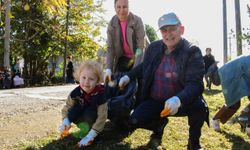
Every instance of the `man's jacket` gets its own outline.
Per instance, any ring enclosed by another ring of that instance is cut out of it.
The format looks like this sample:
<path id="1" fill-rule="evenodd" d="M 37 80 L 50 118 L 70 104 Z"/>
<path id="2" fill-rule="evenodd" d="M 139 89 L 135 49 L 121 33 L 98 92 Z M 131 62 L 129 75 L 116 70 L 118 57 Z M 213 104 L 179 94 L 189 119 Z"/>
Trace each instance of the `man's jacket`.
<path id="1" fill-rule="evenodd" d="M 202 98 L 202 93 L 204 89 L 203 80 L 203 76 L 205 72 L 204 63 L 203 59 L 202 54 L 199 48 L 193 45 L 183 38 L 179 43 L 174 51 L 172 51 L 177 67 L 177 72 L 178 76 L 177 78 L 180 89 L 175 95 L 179 97 L 181 101 L 182 105 L 186 105 L 190 104 L 194 101 Z M 143 63 L 142 63 L 127 74 L 132 81 L 136 77 L 142 78 L 141 100 L 144 100 L 150 98 L 150 90 L 154 76 L 158 66 L 161 62 L 162 56 L 166 54 L 164 51 L 166 47 L 162 40 L 154 42 L 150 44 L 146 51 Z"/>

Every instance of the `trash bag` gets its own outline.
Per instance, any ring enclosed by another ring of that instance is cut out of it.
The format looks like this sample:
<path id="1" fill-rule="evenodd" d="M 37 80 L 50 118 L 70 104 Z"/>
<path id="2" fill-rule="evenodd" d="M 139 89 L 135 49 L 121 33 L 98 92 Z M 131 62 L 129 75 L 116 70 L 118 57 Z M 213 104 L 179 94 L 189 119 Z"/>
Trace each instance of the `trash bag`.
<path id="1" fill-rule="evenodd" d="M 132 110 L 134 109 L 136 101 L 135 95 L 137 90 L 137 80 L 130 81 L 128 85 L 123 89 L 119 89 L 119 88 L 118 84 L 120 79 L 124 74 L 125 73 L 117 73 L 116 75 L 112 76 L 112 81 L 108 83 L 105 83 L 105 88 L 106 98 L 108 101 L 108 119 L 110 119 L 110 121 L 120 126 L 126 126 L 128 119 Z"/>
<path id="2" fill-rule="evenodd" d="M 211 80 L 214 85 L 219 86 L 221 83 L 218 71 L 218 68 L 211 76 Z"/>

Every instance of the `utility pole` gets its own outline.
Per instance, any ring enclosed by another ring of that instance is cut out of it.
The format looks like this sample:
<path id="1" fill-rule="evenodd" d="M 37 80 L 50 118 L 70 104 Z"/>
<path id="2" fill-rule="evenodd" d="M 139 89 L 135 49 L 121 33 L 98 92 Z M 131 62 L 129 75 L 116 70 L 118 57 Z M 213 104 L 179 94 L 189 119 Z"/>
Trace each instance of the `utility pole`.
<path id="1" fill-rule="evenodd" d="M 67 0 L 67 8 L 66 21 L 66 25 L 65 29 L 66 28 L 65 43 L 64 59 L 63 70 L 63 77 L 65 84 L 66 82 L 66 77 L 65 73 L 66 69 L 66 58 L 68 54 L 68 33 L 69 35 L 68 31 L 69 17 L 70 4 L 70 0 Z"/>
<path id="2" fill-rule="evenodd" d="M 224 42 L 223 46 L 224 52 L 223 50 L 224 54 L 223 52 L 224 57 L 224 61 L 223 59 L 224 64 L 226 63 L 228 59 L 227 52 L 228 49 L 227 44 L 228 46 L 227 41 L 227 13 L 226 0 L 223 0 L 223 44 Z"/>
<path id="3" fill-rule="evenodd" d="M 234 1 L 235 3 L 235 13 L 236 29 L 236 38 L 237 52 L 237 56 L 241 55 L 242 53 L 242 37 L 241 26 L 241 22 L 240 7 L 240 0 L 236 0 Z"/>

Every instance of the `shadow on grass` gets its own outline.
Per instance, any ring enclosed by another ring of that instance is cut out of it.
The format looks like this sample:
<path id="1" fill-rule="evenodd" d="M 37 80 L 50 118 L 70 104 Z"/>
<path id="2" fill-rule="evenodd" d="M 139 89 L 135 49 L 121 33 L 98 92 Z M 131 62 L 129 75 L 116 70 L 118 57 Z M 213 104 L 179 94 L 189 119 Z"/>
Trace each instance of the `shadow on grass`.
<path id="1" fill-rule="evenodd" d="M 249 150 L 250 148 L 250 143 L 244 140 L 245 139 L 237 135 L 228 133 L 224 131 L 220 132 L 232 143 L 233 143 L 233 145 L 231 149 L 234 150 Z"/>
<path id="2" fill-rule="evenodd" d="M 123 139 L 129 136 L 129 133 L 127 132 L 121 132 L 123 131 L 116 129 L 112 129 L 114 130 L 108 130 L 106 131 L 104 130 L 97 139 L 91 146 L 83 148 L 81 148 L 81 150 L 107 150 L 109 149 L 114 150 L 118 149 L 121 150 L 127 150 L 132 149 L 129 147 L 131 147 L 129 143 L 123 142 Z M 29 147 L 25 149 L 27 150 L 72 150 L 80 149 L 78 148 L 76 147 L 76 145 L 81 139 L 73 137 L 74 136 L 70 135 L 69 136 L 63 139 L 64 140 L 56 139 L 46 144 L 42 144 L 42 146 L 37 146 L 40 148 L 34 147 Z"/>
<path id="3" fill-rule="evenodd" d="M 211 90 L 206 89 L 205 91 L 204 89 L 204 94 L 205 94 L 209 96 L 217 94 L 222 92 L 222 90 L 215 89 L 211 89 Z"/>
<path id="4" fill-rule="evenodd" d="M 144 145 L 142 145 L 136 148 L 130 149 L 133 150 L 166 150 L 166 148 L 164 148 L 160 145 L 157 147 L 153 147 L 148 144 Z"/>

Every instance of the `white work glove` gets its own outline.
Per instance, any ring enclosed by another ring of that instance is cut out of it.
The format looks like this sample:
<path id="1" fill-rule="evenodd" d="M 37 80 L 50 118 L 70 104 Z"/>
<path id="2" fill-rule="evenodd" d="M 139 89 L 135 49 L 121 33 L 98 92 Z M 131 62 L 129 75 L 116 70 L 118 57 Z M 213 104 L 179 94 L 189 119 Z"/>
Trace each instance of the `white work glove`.
<path id="1" fill-rule="evenodd" d="M 165 101 L 165 108 L 168 108 L 170 111 L 170 115 L 175 115 L 178 111 L 178 110 L 181 105 L 180 99 L 176 96 L 174 96 Z"/>
<path id="2" fill-rule="evenodd" d="M 121 78 L 120 77 L 119 83 L 120 84 L 118 84 L 120 89 L 122 89 L 130 82 L 130 78 L 126 75 L 124 76 Z"/>
<path id="3" fill-rule="evenodd" d="M 65 129 L 65 128 L 70 126 L 71 124 L 68 118 L 66 118 L 68 117 L 64 118 L 62 123 L 59 127 L 59 131 L 62 133 Z"/>
<path id="4" fill-rule="evenodd" d="M 80 142 L 78 142 L 78 147 L 87 146 L 91 145 L 93 143 L 94 139 L 98 134 L 97 131 L 96 131 L 93 129 L 91 129 L 87 135 L 83 138 L 82 138 Z"/>
<path id="5" fill-rule="evenodd" d="M 111 69 L 106 69 L 105 72 L 104 78 L 104 82 L 109 81 L 111 81 L 111 76 L 112 74 Z"/>

